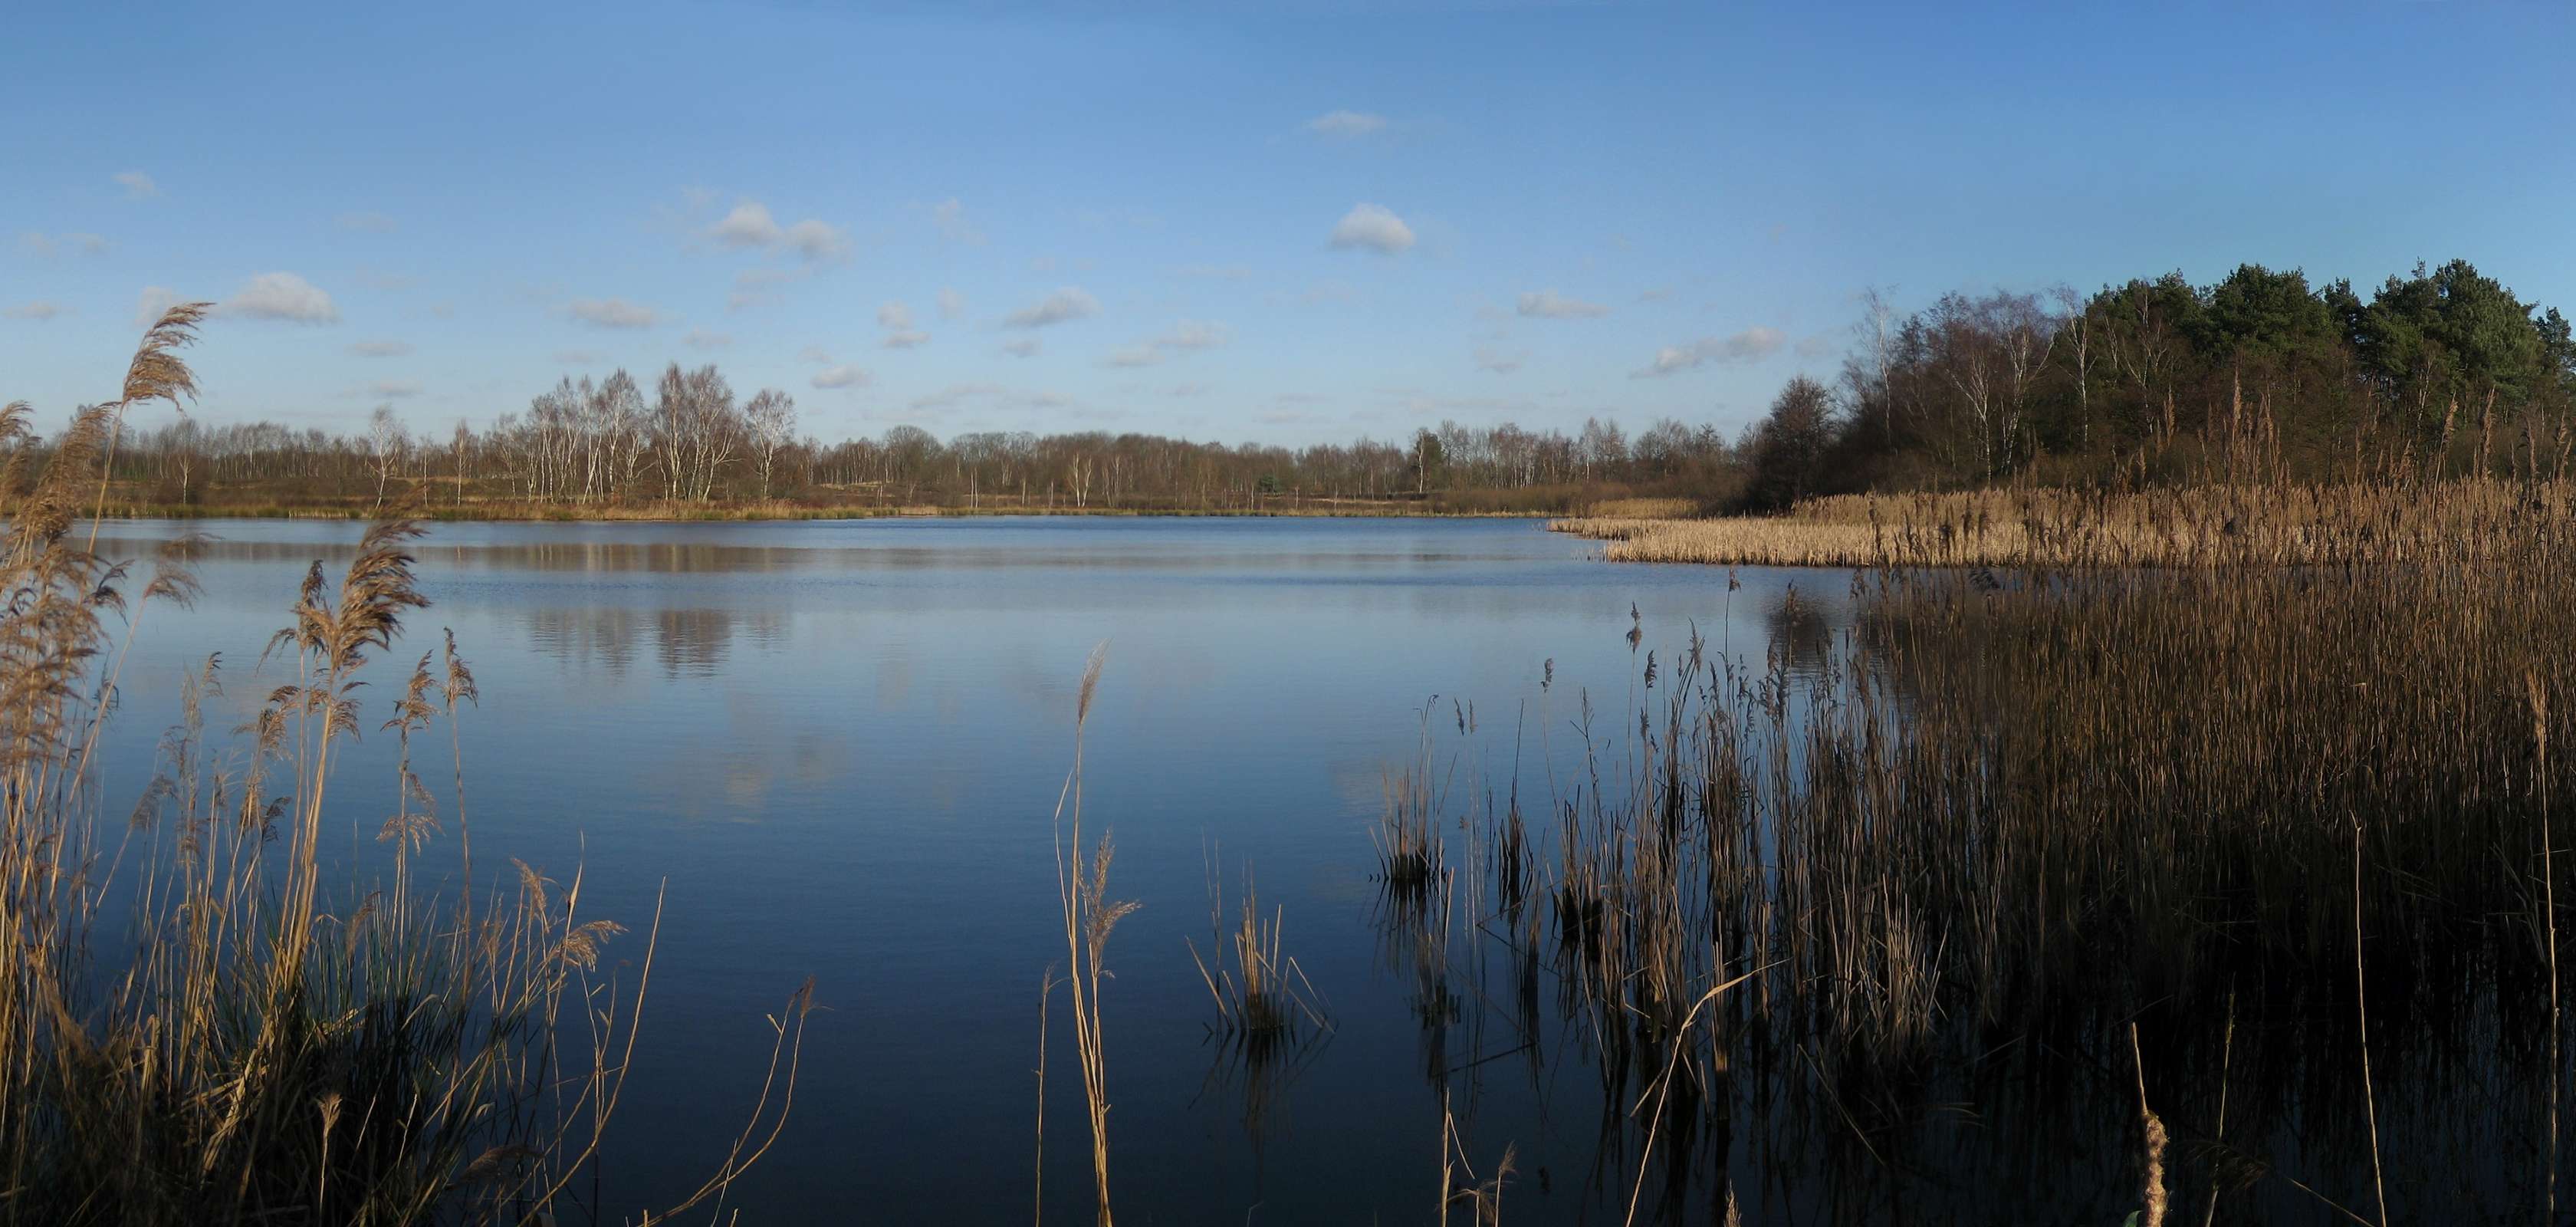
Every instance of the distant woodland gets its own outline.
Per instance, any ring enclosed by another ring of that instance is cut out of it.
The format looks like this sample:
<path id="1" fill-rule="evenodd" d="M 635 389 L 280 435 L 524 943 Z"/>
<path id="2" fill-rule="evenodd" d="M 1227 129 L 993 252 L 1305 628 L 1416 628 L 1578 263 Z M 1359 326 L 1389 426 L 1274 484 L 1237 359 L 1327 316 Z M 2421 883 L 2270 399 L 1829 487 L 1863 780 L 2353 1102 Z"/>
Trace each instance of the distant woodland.
<path id="1" fill-rule="evenodd" d="M 2261 476 L 2314 482 L 2404 468 L 2445 473 L 2559 472 L 2569 461 L 2576 355 L 2568 321 L 2460 261 L 2390 277 L 2370 292 L 2248 263 L 2211 286 L 2168 273 L 2095 291 L 1951 293 L 1909 315 L 1868 294 L 1837 379 L 1791 378 L 1762 418 L 1732 438 L 1712 423 L 1661 420 L 1633 433 L 1599 418 L 1573 432 L 1445 422 L 1403 438 L 1293 448 L 1106 433 L 967 432 L 944 440 L 914 426 L 828 443 L 803 432 L 793 397 L 772 388 L 741 394 L 715 365 L 562 380 L 515 411 L 427 435 L 380 408 L 364 433 L 345 435 L 262 422 L 216 425 L 185 415 L 129 424 L 113 457 L 116 503 L 128 510 L 220 514 L 415 508 L 442 515 L 793 514 L 902 510 L 1559 512 L 1627 494 L 1682 498 L 1707 512 L 1763 512 L 1820 494 L 2012 485 L 2180 484 Z"/>

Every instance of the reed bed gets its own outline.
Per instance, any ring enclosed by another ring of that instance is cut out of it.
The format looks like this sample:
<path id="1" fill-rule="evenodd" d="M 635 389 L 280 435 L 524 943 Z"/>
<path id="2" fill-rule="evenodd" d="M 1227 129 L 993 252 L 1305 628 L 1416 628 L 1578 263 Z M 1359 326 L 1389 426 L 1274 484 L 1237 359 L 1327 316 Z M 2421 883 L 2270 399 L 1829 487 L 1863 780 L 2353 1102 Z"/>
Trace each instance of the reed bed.
<path id="1" fill-rule="evenodd" d="M 2407 563 L 2450 557 L 2511 538 L 2512 525 L 2536 522 L 2565 524 L 2576 505 L 2576 486 L 2564 480 L 2459 479 L 2322 485 L 2215 486 L 2123 492 L 2034 489 L 1884 496 L 1838 496 L 1802 502 L 1783 516 L 1694 519 L 1610 514 L 1551 520 L 1550 530 L 1607 542 L 1603 556 L 1612 561 L 1760 566 L 2065 568 L 2278 566 Z"/>
<path id="2" fill-rule="evenodd" d="M 362 685 L 426 602 L 414 577 L 410 522 L 374 525 L 337 579 L 315 562 L 266 655 L 286 680 L 269 687 L 239 746 L 211 741 L 204 716 L 227 676 L 212 658 L 186 681 L 181 722 L 163 742 L 160 769 L 122 820 L 103 813 L 94 759 L 138 620 L 186 609 L 196 593 L 190 537 L 163 550 L 139 585 L 126 564 L 95 553 L 103 471 L 132 408 L 190 398 L 195 381 L 182 358 L 205 308 L 174 307 L 144 337 L 117 401 L 84 409 L 38 468 L 30 465 L 22 404 L 0 412 L 0 443 L 13 445 L 0 480 L 9 526 L 0 555 L 0 1011 L 0 1223 L 548 1223 L 578 1208 L 595 1217 L 628 1217 L 583 1199 L 633 1066 L 660 925 L 654 917 L 628 974 L 603 961 L 605 947 L 637 938 L 585 908 L 580 874 L 561 882 L 519 862 L 449 900 L 420 888 L 424 857 L 453 845 L 465 882 L 476 881 L 465 826 L 461 741 L 454 740 L 453 841 L 412 753 L 441 718 L 453 725 L 477 698 L 472 673 L 453 641 L 419 659 L 383 726 L 403 747 L 381 840 L 392 847 L 391 879 L 344 894 L 325 886 L 324 819 L 346 809 L 333 764 L 362 733 Z M 811 984 L 779 1014 L 770 1076 L 743 1132 L 703 1186 L 646 1223 L 692 1208 L 712 1210 L 785 1128 Z"/>
<path id="3" fill-rule="evenodd" d="M 1902 1175 L 1948 1098 L 1968 1093 L 2060 1128 L 2085 1155 L 2128 1155 L 2129 1209 L 2238 1221 L 2338 1212 L 2372 1222 L 2554 1212 L 2565 1066 L 2558 978 L 2566 756 L 2555 754 L 2576 673 L 2576 550 L 2565 486 L 2394 482 L 2384 486 L 2040 499 L 2000 494 L 1939 504 L 1956 529 L 2009 512 L 2049 517 L 2044 552 L 2026 528 L 2002 554 L 1909 545 L 1852 577 L 1851 622 L 1808 644 L 1811 609 L 1779 608 L 1764 656 L 1732 659 L 1692 634 L 1671 657 L 1641 652 L 1636 681 L 1599 718 L 1580 700 L 1581 768 L 1553 779 L 1531 853 L 1479 865 L 1494 900 L 1458 927 L 1518 945 L 1535 928 L 1510 901 L 1543 898 L 1559 1015 L 1597 1062 L 1629 1158 L 1620 1180 L 1637 1216 L 1676 1214 L 1676 1189 L 1722 1176 L 1736 1118 L 1805 1114 L 1857 1145 L 1874 1177 L 1847 1192 L 1863 1217 L 1955 1193 Z M 1444 811 L 1427 826 L 1482 825 L 1482 846 L 1509 845 L 1518 803 L 1493 816 Z M 1847 529 L 1866 503 L 1814 508 Z M 1745 1191 L 1725 1185 L 1700 1194 L 1731 1207 Z"/>

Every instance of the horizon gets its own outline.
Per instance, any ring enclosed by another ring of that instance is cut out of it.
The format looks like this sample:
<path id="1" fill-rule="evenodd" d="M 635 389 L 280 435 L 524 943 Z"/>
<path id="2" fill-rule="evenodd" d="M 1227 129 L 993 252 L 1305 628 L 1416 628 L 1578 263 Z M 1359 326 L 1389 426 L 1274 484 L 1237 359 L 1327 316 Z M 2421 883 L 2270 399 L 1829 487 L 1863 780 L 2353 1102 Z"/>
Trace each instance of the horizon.
<path id="1" fill-rule="evenodd" d="M 2403 7 L 2258 13 L 1709 14 L 1673 6 L 1412 7 L 1394 15 L 1286 5 L 1210 18 L 1142 8 L 996 6 L 962 17 L 905 6 L 656 7 L 451 19 L 424 30 L 370 14 L 274 24 L 182 11 L 145 21 L 51 12 L 0 58 L 26 103 L 0 153 L 20 190 L 0 212 L 0 360 L 44 423 L 105 395 L 93 372 L 127 347 L 156 303 L 214 301 L 193 417 L 210 426 L 264 420 L 354 434 L 381 403 L 422 434 L 519 411 L 560 377 L 718 363 L 741 390 L 785 389 L 817 438 L 992 431 L 1137 433 L 1287 447 L 1405 437 L 1444 421 L 1573 433 L 1591 416 L 1636 429 L 1663 417 L 1740 434 L 1792 375 L 1832 378 L 1871 288 L 1911 312 L 1946 292 L 2094 287 L 2174 270 L 2203 285 L 2248 262 L 2368 287 L 2417 265 L 2464 257 L 2530 302 L 2576 301 L 2576 246 L 2553 221 L 2576 173 L 2549 100 L 2576 101 L 2549 54 L 2576 26 L 2566 13 Z M 179 48 L 150 89 L 99 94 L 112 69 Z M 2367 83 L 2420 78 L 2423 64 L 2479 64 L 2414 95 Z M 782 72 L 784 49 L 852 48 Z"/>

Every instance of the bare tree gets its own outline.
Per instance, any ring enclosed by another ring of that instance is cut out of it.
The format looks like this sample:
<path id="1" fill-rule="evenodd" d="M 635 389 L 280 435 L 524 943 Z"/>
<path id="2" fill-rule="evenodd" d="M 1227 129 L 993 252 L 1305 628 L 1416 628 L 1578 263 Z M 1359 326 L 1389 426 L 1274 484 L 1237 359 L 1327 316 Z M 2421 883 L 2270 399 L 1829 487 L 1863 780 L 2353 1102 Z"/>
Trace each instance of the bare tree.
<path id="1" fill-rule="evenodd" d="M 408 433 L 388 403 L 375 408 L 370 416 L 368 439 L 369 458 L 376 480 L 376 509 L 381 511 L 390 477 L 400 469 L 409 445 Z"/>
<path id="2" fill-rule="evenodd" d="M 797 425 L 797 412 L 792 396 L 775 389 L 762 389 L 744 407 L 744 418 L 758 452 L 762 500 L 770 498 L 773 472 L 779 451 L 794 439 Z"/>

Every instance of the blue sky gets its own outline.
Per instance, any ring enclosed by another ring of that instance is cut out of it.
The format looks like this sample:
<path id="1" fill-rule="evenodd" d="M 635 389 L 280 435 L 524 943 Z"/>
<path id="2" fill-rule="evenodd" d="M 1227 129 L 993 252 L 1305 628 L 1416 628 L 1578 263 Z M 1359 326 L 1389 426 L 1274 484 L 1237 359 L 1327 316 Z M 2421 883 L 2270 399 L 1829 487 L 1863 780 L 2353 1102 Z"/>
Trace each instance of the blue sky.
<path id="1" fill-rule="evenodd" d="M 786 388 L 823 439 L 911 423 L 930 429 L 1136 430 L 1288 444 L 1404 434 L 1442 419 L 1574 428 L 1590 415 L 1744 425 L 1791 374 L 1835 369 L 1868 286 L 1912 308 L 1950 289 L 2081 287 L 2175 268 L 2204 281 L 2248 260 L 2363 281 L 2463 255 L 2531 299 L 2576 307 L 2576 9 L 2438 4 L 1909 6 L 1279 4 L 1037 5 L 645 4 L 420 9 L 18 5 L 0 56 L 0 398 L 31 399 L 46 423 L 111 392 L 145 304 L 167 294 L 225 302 L 198 352 L 204 418 L 351 428 L 382 402 L 430 431 L 515 410 L 561 375 L 717 361 L 739 389 Z"/>

